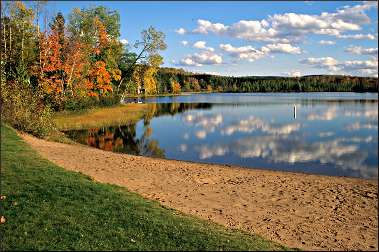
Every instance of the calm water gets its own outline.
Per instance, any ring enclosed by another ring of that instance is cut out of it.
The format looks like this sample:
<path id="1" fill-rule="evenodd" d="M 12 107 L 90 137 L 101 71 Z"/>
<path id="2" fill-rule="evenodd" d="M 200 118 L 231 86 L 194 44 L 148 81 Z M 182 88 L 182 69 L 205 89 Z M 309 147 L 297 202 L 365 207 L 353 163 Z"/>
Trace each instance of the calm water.
<path id="1" fill-rule="evenodd" d="M 230 164 L 253 168 L 260 168 L 302 172 L 338 176 L 347 176 L 369 178 L 378 178 L 378 94 L 340 93 L 284 93 L 258 94 L 207 94 L 170 97 L 162 97 L 147 99 L 149 111 L 145 118 L 135 124 L 102 128 L 68 131 L 67 135 L 76 141 L 106 150 L 133 154 L 210 163 Z"/>

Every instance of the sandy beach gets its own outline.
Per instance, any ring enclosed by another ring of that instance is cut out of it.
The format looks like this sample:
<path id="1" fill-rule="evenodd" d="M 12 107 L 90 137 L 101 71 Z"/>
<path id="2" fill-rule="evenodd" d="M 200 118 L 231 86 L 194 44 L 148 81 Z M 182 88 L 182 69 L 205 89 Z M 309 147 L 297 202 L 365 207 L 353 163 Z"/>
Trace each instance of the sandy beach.
<path id="1" fill-rule="evenodd" d="M 41 154 L 45 158 L 66 169 L 89 175 L 96 181 L 124 186 L 148 199 L 158 200 L 161 204 L 232 228 L 236 228 L 257 234 L 287 246 L 310 250 L 378 250 L 378 203 L 377 199 L 378 187 L 377 181 L 352 178 L 335 177 L 243 168 L 221 165 L 213 165 L 151 158 L 108 152 L 77 144 L 71 145 L 46 141 L 22 134 L 23 139 Z"/>

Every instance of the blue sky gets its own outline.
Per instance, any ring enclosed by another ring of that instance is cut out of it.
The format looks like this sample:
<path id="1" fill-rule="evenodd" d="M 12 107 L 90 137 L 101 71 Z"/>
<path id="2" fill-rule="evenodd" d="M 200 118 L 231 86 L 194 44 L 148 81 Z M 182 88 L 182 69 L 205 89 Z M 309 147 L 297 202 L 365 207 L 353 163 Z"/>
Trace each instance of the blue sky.
<path id="1" fill-rule="evenodd" d="M 46 4 L 51 15 L 59 11 L 66 15 L 75 7 L 81 8 L 97 5 L 103 5 L 111 9 L 119 11 L 121 20 L 121 38 L 131 43 L 140 38 L 140 32 L 151 25 L 166 34 L 167 50 L 162 53 L 165 67 L 177 67 L 196 72 L 204 72 L 235 76 L 248 75 L 271 75 L 292 76 L 314 74 L 346 74 L 364 76 L 377 76 L 378 61 L 377 57 L 378 29 L 377 2 L 369 2 L 249 2 L 128 2 L 102 1 L 90 2 L 52 1 Z"/>

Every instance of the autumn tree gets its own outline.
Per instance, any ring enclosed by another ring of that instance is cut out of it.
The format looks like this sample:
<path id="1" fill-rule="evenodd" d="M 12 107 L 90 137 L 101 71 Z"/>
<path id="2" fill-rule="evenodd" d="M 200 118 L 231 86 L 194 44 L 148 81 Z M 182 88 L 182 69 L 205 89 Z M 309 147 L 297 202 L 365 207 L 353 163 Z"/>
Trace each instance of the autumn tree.
<path id="1" fill-rule="evenodd" d="M 147 93 L 157 93 L 156 80 L 155 76 L 159 66 L 162 62 L 162 57 L 159 56 L 159 51 L 164 50 L 168 47 L 167 46 L 164 40 L 165 36 L 163 32 L 157 31 L 154 27 L 149 27 L 148 29 L 143 31 L 141 34 L 142 39 L 135 42 L 133 48 L 140 49 L 140 53 L 131 53 L 125 50 L 121 59 L 123 62 L 121 70 L 123 76 L 118 86 L 118 89 L 122 94 L 127 88 L 125 84 L 129 82 L 123 82 L 125 78 L 133 78 L 135 71 L 141 72 L 139 65 L 144 65 L 145 67 L 146 79 L 145 77 L 146 87 Z"/>
<path id="2" fill-rule="evenodd" d="M 88 60 L 88 64 L 89 68 L 87 73 L 88 77 L 85 83 L 88 90 L 88 95 L 93 96 L 103 96 L 108 94 L 113 91 L 112 81 L 118 82 L 121 78 L 121 72 L 118 67 L 118 63 L 121 55 L 122 45 L 119 40 L 120 32 L 119 14 L 104 7 L 100 6 L 90 9 L 84 10 L 75 9 L 70 16 L 68 29 L 71 37 L 73 39 L 77 38 L 78 42 L 82 45 L 82 49 Z"/>
<path id="3" fill-rule="evenodd" d="M 179 83 L 179 82 L 174 79 L 171 79 L 171 87 L 172 93 L 176 94 L 180 93 L 181 89 L 181 87 Z"/>

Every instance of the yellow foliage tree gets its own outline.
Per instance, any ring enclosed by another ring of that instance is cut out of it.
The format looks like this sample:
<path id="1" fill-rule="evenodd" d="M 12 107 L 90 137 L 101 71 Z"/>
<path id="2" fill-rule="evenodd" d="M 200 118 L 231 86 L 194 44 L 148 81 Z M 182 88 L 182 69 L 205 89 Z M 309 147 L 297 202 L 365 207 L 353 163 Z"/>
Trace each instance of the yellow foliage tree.
<path id="1" fill-rule="evenodd" d="M 178 83 L 175 79 L 171 79 L 171 85 L 172 93 L 176 94 L 180 93 L 181 89 L 181 87 L 179 83 L 179 81 Z"/>

